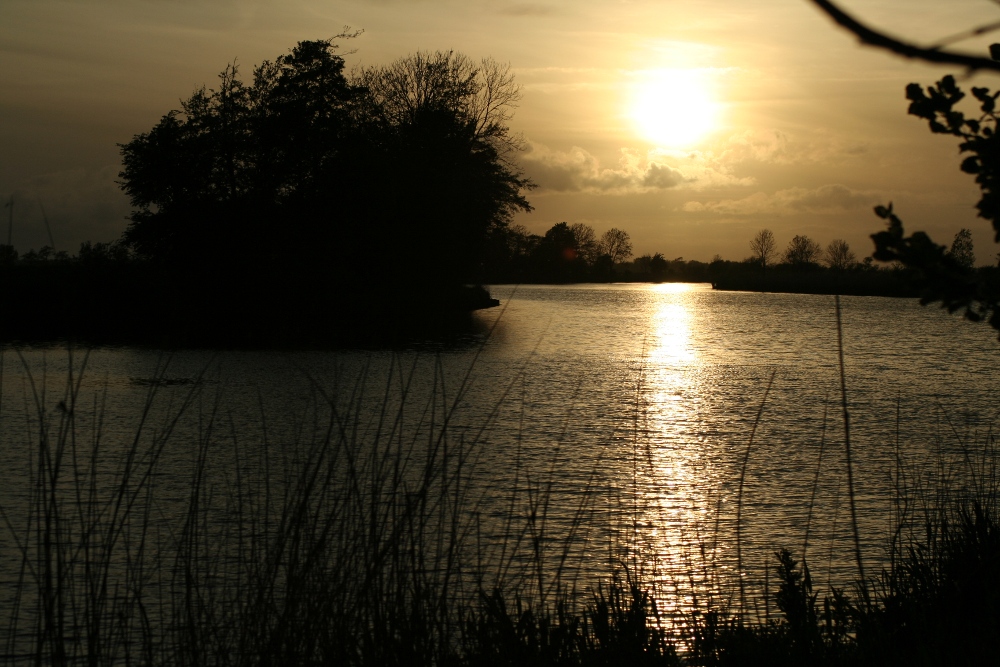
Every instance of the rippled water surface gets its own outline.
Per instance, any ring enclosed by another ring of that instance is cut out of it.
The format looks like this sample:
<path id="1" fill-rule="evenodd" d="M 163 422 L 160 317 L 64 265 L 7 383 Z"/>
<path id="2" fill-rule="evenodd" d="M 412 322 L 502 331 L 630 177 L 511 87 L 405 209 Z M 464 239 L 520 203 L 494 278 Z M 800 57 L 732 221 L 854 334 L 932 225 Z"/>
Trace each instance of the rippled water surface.
<path id="1" fill-rule="evenodd" d="M 545 567 L 568 563 L 583 576 L 600 575 L 614 559 L 683 592 L 661 604 L 684 607 L 701 587 L 735 581 L 738 494 L 742 483 L 741 553 L 745 580 L 759 590 L 768 558 L 780 546 L 807 552 L 815 581 L 846 585 L 856 573 L 850 525 L 834 297 L 826 296 L 717 292 L 701 284 L 498 287 L 493 290 L 504 306 L 476 314 L 487 333 L 460 349 L 393 352 L 162 352 L 132 348 L 104 349 L 68 354 L 65 349 L 6 349 L 0 403 L 0 461 L 7 476 L 0 500 L 16 520 L 40 420 L 54 428 L 66 408 L 66 384 L 82 380 L 75 410 L 82 443 L 100 441 L 107 452 L 127 445 L 145 413 L 144 432 L 170 434 L 160 487 L 168 490 L 176 475 L 178 504 L 198 440 L 214 437 L 209 459 L 220 480 L 231 476 L 233 458 L 258 456 L 260 450 L 291 452 L 324 433 L 332 404 L 351 416 L 353 427 L 372 433 L 404 403 L 415 435 L 430 418 L 447 419 L 453 441 L 470 444 L 467 465 L 481 539 L 502 539 L 511 515 L 530 511 L 508 499 L 525 488 L 545 494 L 546 546 L 556 555 Z M 843 347 L 860 530 L 866 564 L 877 569 L 891 529 L 893 501 L 901 487 L 912 500 L 928 493 L 942 472 L 966 469 L 987 441 L 995 414 L 1000 352 L 994 331 L 908 300 L 846 296 L 842 299 Z M 6 548 L 0 567 L 13 567 L 16 560 Z"/>

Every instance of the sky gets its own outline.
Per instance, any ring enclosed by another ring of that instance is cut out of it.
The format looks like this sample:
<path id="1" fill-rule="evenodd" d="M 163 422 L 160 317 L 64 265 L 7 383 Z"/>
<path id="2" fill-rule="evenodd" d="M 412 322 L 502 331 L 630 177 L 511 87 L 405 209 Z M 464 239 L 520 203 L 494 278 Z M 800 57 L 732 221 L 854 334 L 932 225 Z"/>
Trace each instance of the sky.
<path id="1" fill-rule="evenodd" d="M 74 254 L 82 241 L 115 241 L 128 223 L 129 203 L 115 182 L 121 168 L 118 145 L 147 130 L 201 86 L 213 87 L 226 64 L 236 61 L 248 77 L 254 65 L 288 52 L 298 41 L 333 37 L 350 28 L 363 34 L 341 42 L 348 68 L 381 65 L 418 51 L 450 50 L 509 63 L 523 94 L 510 127 L 525 139 L 519 166 L 538 186 L 528 194 L 534 209 L 514 221 L 539 234 L 560 221 L 589 224 L 599 234 L 614 226 L 630 233 L 636 255 L 659 252 L 668 258 L 741 260 L 750 255 L 749 241 L 760 228 L 772 229 L 780 249 L 801 233 L 825 246 L 834 239 L 846 239 L 861 259 L 873 250 L 869 235 L 883 227 L 871 207 L 891 201 L 909 231 L 923 230 L 947 244 L 961 228 L 972 228 L 978 263 L 994 263 L 997 250 L 989 224 L 974 215 L 979 192 L 971 177 L 958 171 L 961 158 L 954 138 L 931 134 L 923 121 L 906 114 L 905 86 L 912 81 L 928 85 L 953 72 L 967 86 L 1000 87 L 1000 76 L 981 74 L 970 78 L 954 68 L 911 62 L 862 45 L 804 0 L 90 0 L 4 0 L 0 5 L 0 198 L 14 197 L 12 242 L 20 252 L 50 244 Z M 842 7 L 874 26 L 924 45 L 1000 18 L 1000 6 L 989 0 L 843 0 Z M 959 48 L 985 55 L 996 34 L 960 42 Z M 6 242 L 9 209 L 1 209 L 0 242 Z"/>

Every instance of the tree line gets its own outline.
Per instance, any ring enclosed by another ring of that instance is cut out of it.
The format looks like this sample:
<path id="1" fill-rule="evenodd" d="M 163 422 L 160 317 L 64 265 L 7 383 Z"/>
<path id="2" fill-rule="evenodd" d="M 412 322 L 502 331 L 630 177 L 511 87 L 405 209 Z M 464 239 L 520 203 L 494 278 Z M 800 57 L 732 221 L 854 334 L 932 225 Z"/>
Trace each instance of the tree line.
<path id="1" fill-rule="evenodd" d="M 830 282 L 830 276 L 854 276 L 854 292 L 897 294 L 913 292 L 903 281 L 917 276 L 897 263 L 876 263 L 870 255 L 860 260 L 845 240 L 835 239 L 824 248 L 807 235 L 796 235 L 780 251 L 773 231 L 760 229 L 749 241 L 750 255 L 739 261 L 727 260 L 716 254 L 710 262 L 670 258 L 659 252 L 634 256 L 630 233 L 619 228 L 611 228 L 599 235 L 588 224 L 559 222 L 542 234 L 531 233 L 524 225 L 513 224 L 493 229 L 486 241 L 480 276 L 486 284 L 517 283 L 648 282 L 682 281 L 709 282 L 728 287 L 762 289 L 782 286 L 797 276 L 810 275 L 811 292 L 842 286 L 843 280 Z M 82 243 L 77 256 L 45 246 L 20 256 L 9 246 L 0 246 L 0 266 L 16 264 L 39 267 L 52 262 L 72 263 L 87 267 L 107 267 L 123 262 L 147 262 L 144 258 L 120 240 L 112 243 Z M 975 253 L 970 229 L 963 228 L 955 236 L 948 254 L 961 267 L 970 272 L 974 271 Z M 768 283 L 759 279 L 768 275 Z"/>
<path id="2" fill-rule="evenodd" d="M 874 257 L 869 256 L 859 263 L 856 255 L 847 242 L 841 239 L 834 239 L 825 248 L 806 235 L 795 235 L 789 242 L 784 251 L 779 252 L 773 232 L 765 228 L 757 232 L 750 241 L 751 256 L 746 260 L 764 270 L 774 265 L 777 260 L 788 267 L 800 269 L 816 269 L 824 266 L 834 271 L 843 271 L 860 268 L 870 269 L 874 267 L 873 263 Z M 971 230 L 963 227 L 955 236 L 948 253 L 959 267 L 969 270 L 975 268 L 975 256 Z"/>

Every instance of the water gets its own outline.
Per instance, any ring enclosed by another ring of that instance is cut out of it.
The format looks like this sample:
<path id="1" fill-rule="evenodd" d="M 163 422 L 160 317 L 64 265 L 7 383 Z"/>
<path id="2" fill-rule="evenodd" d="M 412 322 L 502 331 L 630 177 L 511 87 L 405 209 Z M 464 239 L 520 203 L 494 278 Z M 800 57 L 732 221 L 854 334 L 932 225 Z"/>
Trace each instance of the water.
<path id="1" fill-rule="evenodd" d="M 735 596 L 740 578 L 751 597 L 759 596 L 776 548 L 807 554 L 817 584 L 848 587 L 857 574 L 849 512 L 834 300 L 828 296 L 717 292 L 702 284 L 497 287 L 493 290 L 505 306 L 476 314 L 487 334 L 459 349 L 392 352 L 162 352 L 132 348 L 98 349 L 87 354 L 76 411 L 80 443 L 102 441 L 101 474 L 111 480 L 141 421 L 149 437 L 168 432 L 157 479 L 161 512 L 182 514 L 199 442 L 213 443 L 204 451 L 214 478 L 235 485 L 237 461 L 260 461 L 263 453 L 293 459 L 326 431 L 333 405 L 364 433 L 373 433 L 402 414 L 398 442 L 420 442 L 447 413 L 452 442 L 468 445 L 469 513 L 476 515 L 477 543 L 508 539 L 511 513 L 521 522 L 531 513 L 529 488 L 547 498 L 541 547 L 546 568 L 564 567 L 583 588 L 621 564 L 659 585 L 661 609 L 690 610 L 699 595 Z M 999 350 L 994 331 L 908 300 L 847 296 L 842 299 L 843 344 L 860 534 L 869 575 L 883 563 L 900 484 L 911 498 L 927 497 L 944 472 L 962 475 L 990 438 L 1000 377 L 994 370 Z M 4 350 L 3 394 L 0 398 L 0 465 L 5 475 L 0 501 L 15 526 L 24 516 L 40 412 L 53 430 L 58 426 L 71 367 L 77 382 L 85 353 L 54 349 Z M 18 560 L 10 534 L 0 538 L 0 580 L 13 581 Z"/>

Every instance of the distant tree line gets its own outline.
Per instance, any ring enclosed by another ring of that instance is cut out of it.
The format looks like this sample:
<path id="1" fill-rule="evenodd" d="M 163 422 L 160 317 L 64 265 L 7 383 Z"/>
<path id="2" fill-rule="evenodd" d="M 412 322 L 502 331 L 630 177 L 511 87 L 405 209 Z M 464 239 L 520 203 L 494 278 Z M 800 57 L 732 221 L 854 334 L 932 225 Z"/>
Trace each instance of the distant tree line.
<path id="1" fill-rule="evenodd" d="M 740 261 L 726 260 L 717 255 L 709 262 L 667 257 L 659 251 L 635 257 L 629 232 L 613 227 L 599 236 L 589 224 L 559 222 L 542 234 L 530 233 L 523 225 L 513 224 L 493 228 L 485 241 L 479 276 L 488 284 L 511 283 L 651 282 L 709 282 L 722 289 L 913 296 L 917 294 L 916 273 L 898 264 L 876 263 L 871 256 L 859 261 L 847 241 L 834 239 L 825 248 L 807 235 L 795 235 L 780 252 L 773 232 L 764 228 L 750 238 L 750 255 Z M 0 246 L 0 266 L 44 267 L 60 264 L 102 270 L 121 264 L 147 265 L 150 261 L 121 241 L 113 243 L 83 243 L 77 256 L 45 247 L 18 257 L 11 247 Z M 948 254 L 955 263 L 971 273 L 992 277 L 997 271 L 992 267 L 974 268 L 975 256 L 970 229 L 962 229 L 956 234 Z"/>
<path id="2" fill-rule="evenodd" d="M 598 237 L 592 227 L 583 223 L 560 222 L 554 225 L 542 235 L 531 234 L 523 225 L 512 225 L 498 230 L 493 234 L 484 271 L 489 283 L 559 283 L 608 281 L 616 278 L 621 267 L 633 254 L 632 242 L 628 233 L 618 228 L 611 228 Z"/>
<path id="3" fill-rule="evenodd" d="M 779 253 L 773 232 L 767 228 L 759 230 L 750 241 L 751 255 L 744 261 L 755 265 L 760 269 L 775 268 L 775 259 L 780 260 L 778 266 L 809 270 L 816 270 L 825 267 L 833 271 L 842 271 L 858 269 L 874 269 L 873 257 L 866 257 L 859 263 L 856 255 L 847 242 L 841 239 L 835 239 L 828 244 L 825 249 L 817 242 L 805 235 L 795 235 L 783 251 Z M 971 230 L 962 227 L 955 235 L 951 247 L 946 253 L 956 264 L 966 270 L 972 270 L 975 266 L 975 255 Z"/>
<path id="4" fill-rule="evenodd" d="M 915 274 L 899 264 L 877 262 L 870 255 L 859 260 L 847 241 L 836 238 L 825 247 L 807 235 L 795 235 L 782 250 L 770 229 L 759 230 L 750 240 L 750 256 L 738 261 L 726 260 L 717 255 L 709 262 L 668 257 L 659 252 L 633 257 L 629 232 L 614 228 L 597 237 L 593 228 L 583 223 L 559 222 L 541 235 L 531 233 L 521 225 L 512 225 L 497 231 L 491 238 L 485 274 L 489 283 L 558 283 L 626 281 L 664 282 L 670 281 L 710 282 L 721 288 L 785 291 L 830 292 L 908 296 L 916 294 Z M 970 229 L 962 229 L 956 235 L 949 255 L 969 271 L 974 271 L 975 257 Z M 980 272 L 992 273 L 993 267 L 983 267 Z"/>
<path id="5" fill-rule="evenodd" d="M 795 235 L 780 252 L 772 230 L 762 228 L 751 239 L 749 244 L 751 255 L 739 263 L 717 261 L 712 264 L 712 281 L 720 288 L 772 291 L 910 296 L 920 295 L 924 289 L 922 272 L 897 261 L 887 261 L 876 252 L 860 261 L 847 242 L 837 238 L 824 247 L 806 235 Z M 963 228 L 955 235 L 951 247 L 941 250 L 951 267 L 967 276 L 990 282 L 996 281 L 996 266 L 975 267 L 976 263 L 971 231 Z"/>

